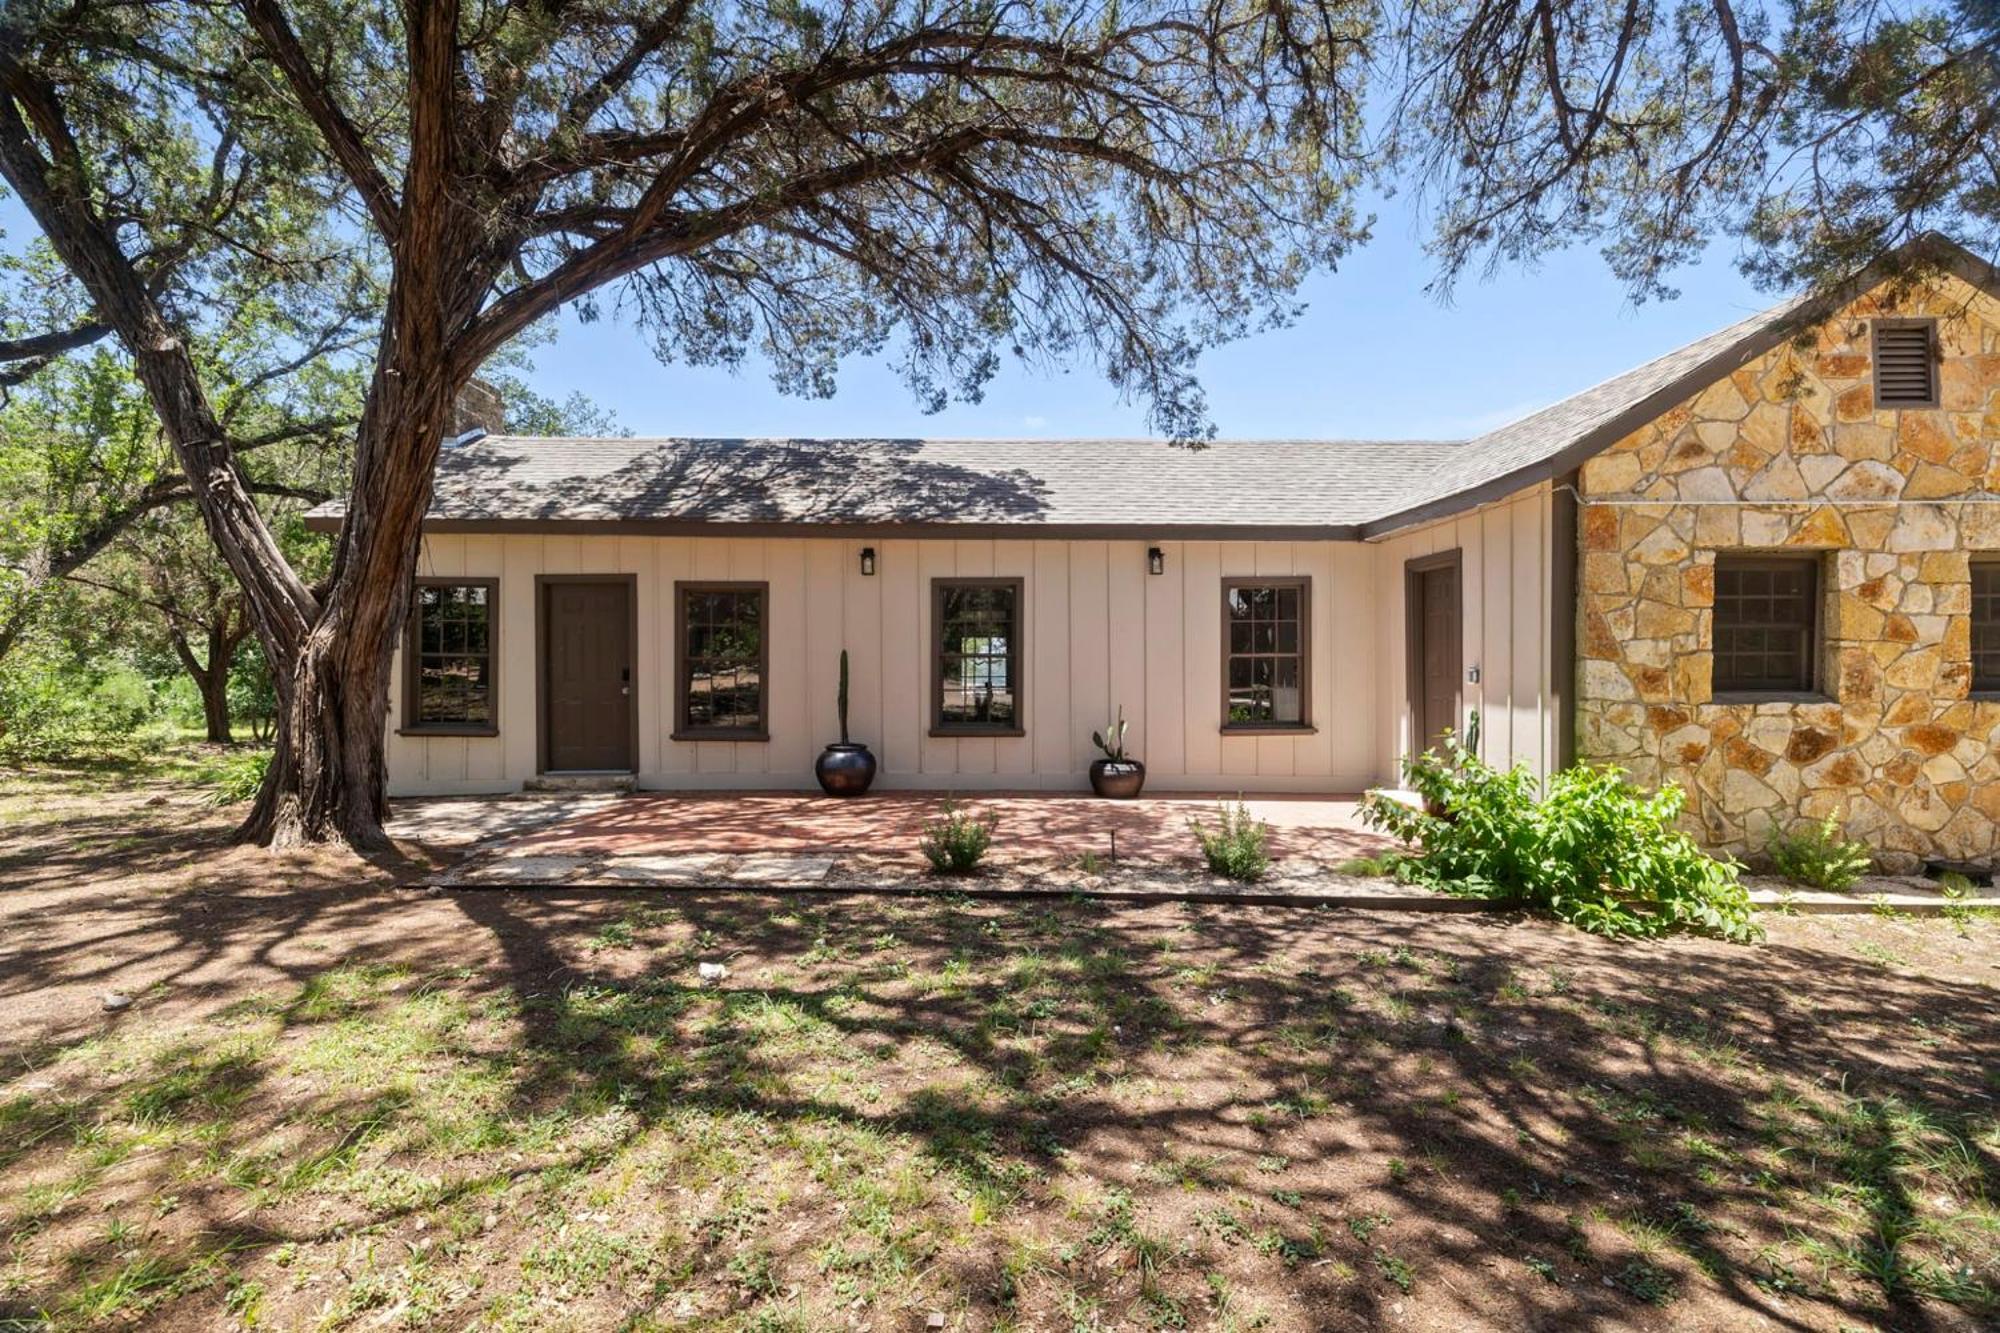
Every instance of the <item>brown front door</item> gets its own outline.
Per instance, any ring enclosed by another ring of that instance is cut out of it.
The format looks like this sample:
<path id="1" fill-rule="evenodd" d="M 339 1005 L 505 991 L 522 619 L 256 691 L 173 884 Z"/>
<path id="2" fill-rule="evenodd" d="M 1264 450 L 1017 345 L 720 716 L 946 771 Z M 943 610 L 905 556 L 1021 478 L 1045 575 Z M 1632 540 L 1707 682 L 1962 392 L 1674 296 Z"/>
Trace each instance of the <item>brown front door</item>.
<path id="1" fill-rule="evenodd" d="M 1412 707 L 1419 752 L 1430 747 L 1444 730 L 1459 726 L 1460 682 L 1462 673 L 1460 560 L 1457 550 L 1412 561 L 1408 565 L 1409 643 Z"/>
<path id="2" fill-rule="evenodd" d="M 567 579 L 543 584 L 543 646 L 544 770 L 552 772 L 588 770 L 628 771 L 634 768 L 632 695 L 633 651 L 631 584 L 625 580 L 584 581 Z"/>

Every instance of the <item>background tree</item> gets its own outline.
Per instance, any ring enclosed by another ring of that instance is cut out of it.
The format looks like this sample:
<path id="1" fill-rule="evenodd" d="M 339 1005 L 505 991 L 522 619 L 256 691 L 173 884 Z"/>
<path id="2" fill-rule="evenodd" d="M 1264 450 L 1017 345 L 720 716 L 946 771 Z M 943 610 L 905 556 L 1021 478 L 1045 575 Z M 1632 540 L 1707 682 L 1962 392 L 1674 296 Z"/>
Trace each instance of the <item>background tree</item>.
<path id="1" fill-rule="evenodd" d="M 1307 270 L 1340 254 L 1358 230 L 1349 210 L 1360 32 L 1339 6 L 1286 0 L 1250 7 L 1172 3 L 1064 10 L 1003 3 L 789 5 L 700 3 L 333 5 L 244 0 L 240 22 L 221 8 L 17 3 L 0 23 L 0 169 L 131 358 L 278 671 L 285 724 L 251 831 L 278 843 L 340 832 L 359 845 L 380 844 L 385 678 L 453 396 L 480 365 L 557 308 L 617 282 L 663 355 L 727 363 L 759 345 L 792 391 L 828 393 L 839 356 L 898 344 L 906 377 L 929 402 L 978 391 L 1006 351 L 1033 359 L 1090 356 L 1170 434 L 1195 437 L 1208 429 L 1191 366 L 1201 348 L 1289 313 L 1287 297 Z M 358 428 L 344 526 L 323 597 L 291 569 L 259 515 L 214 409 L 188 330 L 143 272 L 163 223 L 190 211 L 171 172 L 103 170 L 141 145 L 213 142 L 293 164 L 260 187 L 276 196 L 339 170 L 339 192 L 381 240 L 389 273 L 377 353 Z"/>
<path id="2" fill-rule="evenodd" d="M 1444 291 L 1471 267 L 1523 262 L 1578 242 L 1598 243 L 1637 299 L 1672 295 L 1671 274 L 1720 236 L 1743 239 L 1743 266 L 1766 287 L 1826 289 L 1930 230 L 1940 230 L 1987 257 L 2000 256 L 2000 6 L 1989 0 L 1789 0 L 1745 7 L 1734 0 L 1411 0 L 1397 10 L 1380 49 L 1394 79 L 1394 113 L 1385 120 L 1380 166 L 1415 184 L 1429 218 Z"/>

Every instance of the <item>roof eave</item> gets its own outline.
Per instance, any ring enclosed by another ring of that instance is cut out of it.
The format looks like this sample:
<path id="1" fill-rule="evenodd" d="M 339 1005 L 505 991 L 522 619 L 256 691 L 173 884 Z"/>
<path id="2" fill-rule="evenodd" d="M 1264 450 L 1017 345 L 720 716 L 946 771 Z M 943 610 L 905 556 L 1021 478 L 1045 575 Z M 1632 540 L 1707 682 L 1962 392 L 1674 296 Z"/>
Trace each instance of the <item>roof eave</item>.
<path id="1" fill-rule="evenodd" d="M 422 525 L 425 535 L 471 535 L 544 534 L 626 536 L 827 538 L 887 540 L 900 539 L 1130 540 L 1139 541 L 1261 540 L 1274 541 L 1360 541 L 1363 535 L 1360 523 L 1316 524 L 1087 523 L 919 522 L 716 521 L 666 518 L 427 518 Z M 339 515 L 308 515 L 306 523 L 311 531 L 338 532 L 342 521 Z"/>

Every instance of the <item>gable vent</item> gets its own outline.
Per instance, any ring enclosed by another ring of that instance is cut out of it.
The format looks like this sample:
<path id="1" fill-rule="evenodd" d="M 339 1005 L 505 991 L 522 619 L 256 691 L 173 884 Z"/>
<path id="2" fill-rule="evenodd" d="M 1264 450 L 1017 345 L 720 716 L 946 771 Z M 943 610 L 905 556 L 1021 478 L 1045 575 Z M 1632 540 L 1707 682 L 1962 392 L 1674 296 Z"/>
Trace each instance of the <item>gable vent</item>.
<path id="1" fill-rule="evenodd" d="M 1935 354 L 1935 324 L 1930 321 L 1915 322 L 1876 322 L 1873 331 L 1873 364 L 1876 406 L 1884 408 L 1905 407 L 1933 407 L 1937 405 L 1937 360 Z"/>

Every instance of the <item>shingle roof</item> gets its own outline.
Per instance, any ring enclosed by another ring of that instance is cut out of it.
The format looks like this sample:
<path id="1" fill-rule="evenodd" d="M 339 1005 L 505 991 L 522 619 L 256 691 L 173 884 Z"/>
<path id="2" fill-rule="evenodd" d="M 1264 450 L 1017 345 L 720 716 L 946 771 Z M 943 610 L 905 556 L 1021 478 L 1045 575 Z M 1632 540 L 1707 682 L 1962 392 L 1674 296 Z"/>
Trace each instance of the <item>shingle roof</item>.
<path id="1" fill-rule="evenodd" d="M 1155 440 L 1043 440 L 562 438 L 490 436 L 443 454 L 427 526 L 438 529 L 536 524 L 807 525 L 824 528 L 924 525 L 1040 531 L 1221 529 L 1326 531 L 1354 527 L 1391 505 L 1414 478 L 1436 470 L 1464 446 L 1448 442 L 1304 441 L 1222 441 L 1194 451 Z"/>
<path id="2" fill-rule="evenodd" d="M 443 455 L 428 528 L 592 527 L 615 522 L 651 530 L 786 529 L 808 524 L 819 530 L 949 526 L 955 531 L 1156 535 L 1203 532 L 1369 538 L 1470 508 L 1564 474 L 1618 438 L 1775 346 L 1803 324 L 1903 269 L 1913 257 L 1937 261 L 1978 287 L 2000 292 L 2000 277 L 1989 264 L 1945 238 L 1929 234 L 1892 253 L 1820 301 L 1789 300 L 1470 441 L 1222 441 L 1194 451 L 1155 440 L 655 439 L 488 437 Z M 339 505 L 317 508 L 307 518 L 318 528 L 338 527 Z"/>

